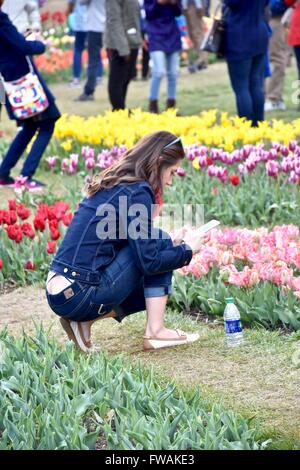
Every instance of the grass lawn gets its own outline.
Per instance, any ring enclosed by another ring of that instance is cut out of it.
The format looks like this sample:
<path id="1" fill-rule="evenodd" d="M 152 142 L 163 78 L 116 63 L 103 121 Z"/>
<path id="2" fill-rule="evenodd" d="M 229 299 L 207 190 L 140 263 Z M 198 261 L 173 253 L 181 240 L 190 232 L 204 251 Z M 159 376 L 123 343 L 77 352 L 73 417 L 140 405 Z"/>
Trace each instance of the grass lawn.
<path id="1" fill-rule="evenodd" d="M 236 114 L 235 101 L 234 96 L 230 86 L 226 64 L 223 62 L 218 62 L 209 66 L 209 68 L 196 74 L 189 74 L 186 68 L 181 68 L 180 76 L 178 82 L 178 98 L 177 102 L 178 108 L 183 115 L 192 115 L 208 109 L 215 108 L 227 111 L 232 114 Z M 81 93 L 82 89 L 69 89 L 66 83 L 58 84 L 53 84 L 50 86 L 52 91 L 57 98 L 57 102 L 61 112 L 86 116 L 101 114 L 111 107 L 108 100 L 107 85 L 107 79 L 105 76 L 103 82 L 97 89 L 95 95 L 95 101 L 82 103 L 74 102 L 74 99 Z M 292 87 L 292 82 L 297 79 L 295 62 L 289 69 L 288 67 L 284 95 L 287 107 L 286 111 L 273 112 L 266 115 L 266 119 L 283 119 L 286 121 L 292 120 L 300 117 L 299 113 L 296 109 L 296 105 L 292 103 L 292 96 L 295 91 Z M 137 81 L 129 85 L 127 104 L 128 108 L 141 108 L 147 111 L 149 87 L 149 82 Z M 4 111 L 0 129 L 11 135 L 15 132 L 15 127 L 14 122 L 10 122 Z M 164 109 L 166 98 L 165 90 L 167 84 L 163 81 L 161 87 L 160 111 Z"/>
<path id="2" fill-rule="evenodd" d="M 180 347 L 150 352 L 142 352 L 142 338 L 145 321 L 144 313 L 137 314 L 127 319 L 120 325 L 112 319 L 103 320 L 94 325 L 94 340 L 110 355 L 124 354 L 132 362 L 147 367 L 153 366 L 156 374 L 163 386 L 173 380 L 182 389 L 191 391 L 199 387 L 208 405 L 219 403 L 247 417 L 255 417 L 265 438 L 273 438 L 272 447 L 276 449 L 300 449 L 300 431 L 299 420 L 300 406 L 299 397 L 300 375 L 292 360 L 292 356 L 298 346 L 297 337 L 282 336 L 277 332 L 270 332 L 263 329 L 245 331 L 245 346 L 231 351 L 225 346 L 222 325 L 199 323 L 190 317 L 175 312 L 167 311 L 167 325 L 193 331 L 199 331 L 201 338 L 197 343 Z M 1 313 L 0 328 L 7 326 L 10 333 L 18 335 L 25 331 L 30 334 L 35 334 L 35 324 L 42 324 L 59 343 L 63 344 L 66 339 L 56 317 L 50 310 L 45 299 L 44 290 L 33 286 L 26 288 L 21 288 L 2 296 L 0 304 L 6 306 Z"/>

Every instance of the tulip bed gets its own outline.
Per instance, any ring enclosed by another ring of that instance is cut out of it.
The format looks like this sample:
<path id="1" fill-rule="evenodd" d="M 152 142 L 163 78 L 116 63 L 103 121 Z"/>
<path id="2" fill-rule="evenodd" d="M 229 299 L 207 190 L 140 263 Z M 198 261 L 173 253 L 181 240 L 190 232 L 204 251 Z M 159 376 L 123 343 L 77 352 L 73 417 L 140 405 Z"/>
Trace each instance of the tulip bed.
<path id="1" fill-rule="evenodd" d="M 300 120 L 287 124 L 275 121 L 252 130 L 245 121 L 212 111 L 196 116 L 176 118 L 171 111 L 157 117 L 136 110 L 129 119 L 125 111 L 87 119 L 65 115 L 57 124 L 55 137 L 48 149 L 38 176 L 47 181 L 48 189 L 38 196 L 24 191 L 6 198 L 0 197 L 0 288 L 44 284 L 49 264 L 62 239 L 82 196 L 82 187 L 95 173 L 111 166 L 142 135 L 151 131 L 166 128 L 183 137 L 186 157 L 164 199 L 166 204 L 202 204 L 206 221 L 214 218 L 221 220 L 221 226 L 207 234 L 202 248 L 189 265 L 177 271 L 174 277 L 175 288 L 169 304 L 172 310 L 203 316 L 217 323 L 221 322 L 226 297 L 233 296 L 239 308 L 244 326 L 281 330 L 298 338 L 300 327 L 300 237 L 298 211 L 300 204 L 300 148 L 297 139 L 300 134 Z M 40 329 L 34 339 L 25 335 L 15 340 L 2 330 L 0 334 L 0 427 L 0 449 L 257 449 L 269 447 L 268 434 L 259 433 L 256 423 L 218 405 L 211 406 L 199 393 L 183 392 L 174 385 L 162 386 L 149 370 L 128 365 L 128 361 L 99 354 L 91 358 L 77 355 L 69 343 L 62 349 Z"/>

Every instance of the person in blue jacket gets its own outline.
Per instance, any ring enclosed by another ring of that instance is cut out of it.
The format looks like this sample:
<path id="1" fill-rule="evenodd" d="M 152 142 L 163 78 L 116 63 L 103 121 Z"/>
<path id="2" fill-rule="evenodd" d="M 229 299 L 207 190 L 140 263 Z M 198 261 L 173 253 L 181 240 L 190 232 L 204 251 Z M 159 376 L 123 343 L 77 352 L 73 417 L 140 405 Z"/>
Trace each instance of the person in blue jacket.
<path id="1" fill-rule="evenodd" d="M 176 108 L 176 95 L 177 75 L 178 75 L 181 46 L 181 34 L 176 20 L 182 13 L 181 0 L 145 0 L 144 4 L 146 15 L 146 27 L 148 36 L 150 57 L 152 62 L 152 74 L 150 87 L 149 106 L 149 111 L 155 113 L 159 113 L 158 99 L 161 80 L 167 74 L 167 99 L 166 108 Z"/>
<path id="2" fill-rule="evenodd" d="M 224 0 L 225 29 L 224 40 L 225 53 L 232 87 L 236 96 L 237 109 L 239 117 L 244 117 L 252 121 L 252 126 L 257 126 L 259 121 L 264 120 L 264 89 L 265 67 L 265 59 L 268 46 L 268 30 L 265 15 L 265 9 L 268 4 L 268 0 Z"/>
<path id="3" fill-rule="evenodd" d="M 25 75 L 29 72 L 29 68 L 27 57 L 32 61 L 33 67 L 39 78 L 49 102 L 48 108 L 43 112 L 33 117 L 22 121 L 22 128 L 17 134 L 7 151 L 0 166 L 0 186 L 15 186 L 15 181 L 10 174 L 12 169 L 17 163 L 29 144 L 33 137 L 37 134 L 21 170 L 22 182 L 28 190 L 32 191 L 41 190 L 45 183 L 37 181 L 33 177 L 42 156 L 52 136 L 55 126 L 55 122 L 60 116 L 59 111 L 55 104 L 55 99 L 30 57 L 37 54 L 42 54 L 45 50 L 45 46 L 43 42 L 26 40 L 17 30 L 6 14 L 1 11 L 1 6 L 4 0 L 0 0 L 0 73 L 5 81 L 9 82 L 17 79 Z M 10 119 L 16 119 L 9 103 L 6 99 L 6 106 Z"/>
<path id="4" fill-rule="evenodd" d="M 164 189 L 172 184 L 172 179 L 184 155 L 181 139 L 168 132 L 160 131 L 145 136 L 115 164 L 95 177 L 87 187 L 87 197 L 82 201 L 52 262 L 46 284 L 46 294 L 50 307 L 60 317 L 60 322 L 68 335 L 80 349 L 86 352 L 91 352 L 91 325 L 100 318 L 113 317 L 119 322 L 132 313 L 147 310 L 147 322 L 144 340 L 144 349 L 155 349 L 189 343 L 198 339 L 199 334 L 188 334 L 179 330 L 167 329 L 163 324 L 166 302 L 171 291 L 172 271 L 190 263 L 193 253 L 201 248 L 201 239 L 195 235 L 185 234 L 185 242 L 182 235 L 177 234 L 177 241 L 172 241 L 169 235 L 161 230 L 153 227 L 153 217 L 157 208 L 154 203 L 161 204 Z"/>

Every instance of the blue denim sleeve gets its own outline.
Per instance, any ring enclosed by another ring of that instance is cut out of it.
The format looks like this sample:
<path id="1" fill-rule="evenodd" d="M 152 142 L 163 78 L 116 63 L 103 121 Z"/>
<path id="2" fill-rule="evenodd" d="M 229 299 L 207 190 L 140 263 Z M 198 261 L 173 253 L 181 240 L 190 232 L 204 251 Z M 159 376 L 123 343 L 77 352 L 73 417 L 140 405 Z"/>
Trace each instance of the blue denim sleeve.
<path id="1" fill-rule="evenodd" d="M 45 45 L 40 41 L 28 41 L 24 38 L 22 34 L 20 34 L 16 28 L 12 23 L 8 18 L 3 18 L 2 24 L 0 30 L 0 37 L 14 46 L 26 55 L 42 54 L 45 50 Z"/>
<path id="2" fill-rule="evenodd" d="M 128 201 L 127 230 L 128 241 L 136 264 L 143 274 L 148 275 L 171 271 L 189 264 L 192 258 L 192 250 L 188 245 L 184 244 L 177 246 L 170 246 L 170 243 L 166 243 L 167 247 L 163 249 L 164 245 L 155 235 L 159 232 L 153 227 L 152 216 L 152 210 L 154 202 L 150 189 L 142 185 L 130 195 Z M 159 231 L 160 235 L 164 232 Z"/>

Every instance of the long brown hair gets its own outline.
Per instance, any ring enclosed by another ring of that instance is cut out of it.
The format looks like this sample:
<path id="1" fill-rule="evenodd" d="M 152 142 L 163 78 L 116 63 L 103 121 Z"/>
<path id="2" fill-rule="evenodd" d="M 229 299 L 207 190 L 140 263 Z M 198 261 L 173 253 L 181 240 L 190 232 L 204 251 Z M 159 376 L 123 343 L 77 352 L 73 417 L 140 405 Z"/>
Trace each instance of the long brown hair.
<path id="1" fill-rule="evenodd" d="M 175 135 L 169 132 L 163 131 L 159 131 L 147 135 L 138 141 L 136 145 L 127 151 L 121 159 L 109 168 L 95 175 L 92 181 L 86 185 L 86 190 L 88 197 L 96 194 L 99 190 L 111 188 L 121 183 L 131 183 L 141 181 L 147 181 L 152 188 L 155 194 L 162 194 L 163 189 L 161 180 L 162 172 L 166 168 L 175 164 L 179 160 L 184 158 L 184 150 L 180 139 L 176 139 Z M 175 143 L 169 146 L 174 140 L 178 140 Z"/>

